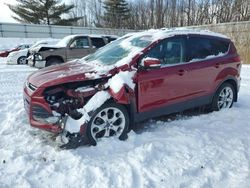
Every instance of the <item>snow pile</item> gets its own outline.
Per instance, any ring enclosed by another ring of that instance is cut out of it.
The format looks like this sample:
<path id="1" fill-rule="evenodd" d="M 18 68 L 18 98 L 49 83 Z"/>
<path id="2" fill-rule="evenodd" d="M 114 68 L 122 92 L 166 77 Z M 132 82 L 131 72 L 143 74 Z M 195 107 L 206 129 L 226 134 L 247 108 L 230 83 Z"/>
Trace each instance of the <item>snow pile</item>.
<path id="1" fill-rule="evenodd" d="M 136 187 L 234 187 L 246 188 L 250 187 L 250 122 L 249 118 L 250 110 L 250 66 L 242 66 L 242 82 L 238 101 L 231 109 L 205 114 L 200 114 L 192 116 L 181 116 L 172 122 L 169 116 L 156 120 L 150 120 L 140 124 L 136 132 L 129 132 L 127 141 L 120 141 L 114 138 L 103 139 L 94 147 L 81 147 L 75 150 L 59 150 L 54 147 L 54 137 L 46 132 L 30 127 L 23 106 L 22 90 L 24 81 L 29 74 L 35 70 L 27 66 L 19 65 L 14 66 L 0 64 L 0 128 L 0 187 L 115 187 L 119 188 Z"/>
<path id="2" fill-rule="evenodd" d="M 111 78 L 109 80 L 107 84 L 114 93 L 118 93 L 124 85 L 130 86 L 129 87 L 133 90 L 135 86 L 135 85 L 133 81 L 133 78 L 136 72 L 137 71 L 120 71 L 120 72 Z"/>

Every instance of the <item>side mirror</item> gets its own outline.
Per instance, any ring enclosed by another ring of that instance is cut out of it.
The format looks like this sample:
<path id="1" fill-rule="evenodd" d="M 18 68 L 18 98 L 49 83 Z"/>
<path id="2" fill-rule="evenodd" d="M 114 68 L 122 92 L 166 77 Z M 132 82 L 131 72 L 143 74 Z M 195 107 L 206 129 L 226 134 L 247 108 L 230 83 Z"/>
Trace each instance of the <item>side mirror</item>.
<path id="1" fill-rule="evenodd" d="M 148 58 L 143 59 L 142 62 L 142 66 L 147 69 L 152 69 L 159 68 L 161 67 L 161 63 L 159 59 L 147 57 Z"/>

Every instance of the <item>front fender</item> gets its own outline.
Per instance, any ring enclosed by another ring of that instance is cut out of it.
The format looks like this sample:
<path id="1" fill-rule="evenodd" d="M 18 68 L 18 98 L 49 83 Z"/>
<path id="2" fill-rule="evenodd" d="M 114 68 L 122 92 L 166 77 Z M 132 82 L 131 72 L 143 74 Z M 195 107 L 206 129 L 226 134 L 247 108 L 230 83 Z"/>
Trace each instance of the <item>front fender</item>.
<path id="1" fill-rule="evenodd" d="M 114 92 L 110 87 L 108 91 L 110 95 L 117 103 L 124 104 L 129 104 L 130 102 L 130 98 L 133 94 L 134 96 L 134 91 L 132 89 L 125 85 L 123 85 L 123 86 L 118 92 Z"/>

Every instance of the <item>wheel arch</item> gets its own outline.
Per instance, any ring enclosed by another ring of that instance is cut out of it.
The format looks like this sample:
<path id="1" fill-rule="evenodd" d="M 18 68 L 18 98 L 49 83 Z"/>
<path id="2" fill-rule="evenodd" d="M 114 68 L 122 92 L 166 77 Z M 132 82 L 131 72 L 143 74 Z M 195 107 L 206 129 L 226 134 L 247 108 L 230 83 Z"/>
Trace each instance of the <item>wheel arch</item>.
<path id="1" fill-rule="evenodd" d="M 232 76 L 228 76 L 227 78 L 220 82 L 220 83 L 217 87 L 215 91 L 216 91 L 215 94 L 221 86 L 225 83 L 230 83 L 233 87 L 235 92 L 234 101 L 235 102 L 237 102 L 238 98 L 238 83 L 236 79 L 237 78 L 235 78 Z"/>
<path id="2" fill-rule="evenodd" d="M 52 55 L 47 57 L 45 58 L 47 59 L 45 59 L 47 63 L 50 59 L 58 59 L 63 62 L 64 62 L 64 60 L 61 56 L 57 55 Z"/>
<path id="3" fill-rule="evenodd" d="M 18 57 L 16 61 L 17 61 L 17 64 L 20 64 L 20 62 L 19 62 L 21 58 L 25 58 L 26 60 L 26 65 L 27 63 L 27 57 L 24 55 L 22 55 Z"/>
<path id="4" fill-rule="evenodd" d="M 113 101 L 115 101 L 114 102 L 124 106 L 126 109 L 129 115 L 129 119 L 130 119 L 129 129 L 133 128 L 135 124 L 135 119 L 134 121 L 136 110 L 136 104 L 135 95 L 135 91 L 130 88 L 129 86 L 125 85 L 120 89 L 121 90 L 117 93 L 113 92 L 110 88 L 109 91 L 110 96 L 111 94 L 111 99 L 108 99 Z"/>

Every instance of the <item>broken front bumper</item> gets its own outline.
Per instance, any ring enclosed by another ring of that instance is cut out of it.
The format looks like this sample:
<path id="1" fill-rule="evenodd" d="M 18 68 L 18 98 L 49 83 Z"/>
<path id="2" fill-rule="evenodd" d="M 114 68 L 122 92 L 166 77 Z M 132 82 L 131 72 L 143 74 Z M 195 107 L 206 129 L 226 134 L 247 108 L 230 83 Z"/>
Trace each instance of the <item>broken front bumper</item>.
<path id="1" fill-rule="evenodd" d="M 24 107 L 28 115 L 28 118 L 31 126 L 41 129 L 51 132 L 56 133 L 60 133 L 62 130 L 61 126 L 58 124 L 59 120 L 59 118 L 54 116 L 50 108 L 46 102 L 43 97 L 38 97 L 40 96 L 35 97 L 31 97 L 33 91 L 26 86 L 25 86 L 23 94 Z"/>

